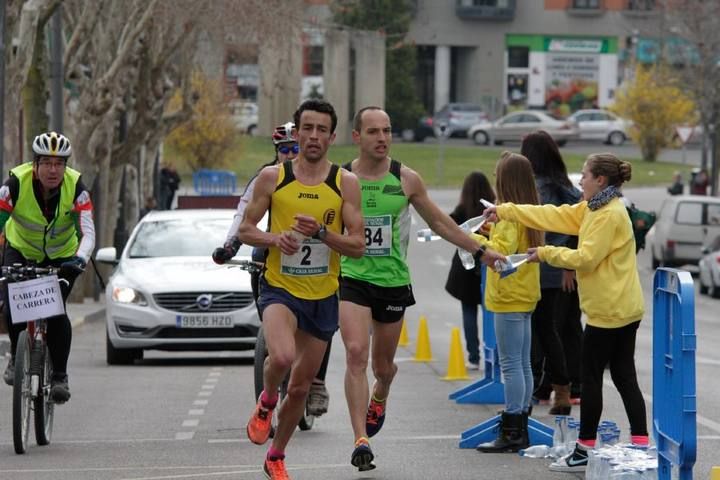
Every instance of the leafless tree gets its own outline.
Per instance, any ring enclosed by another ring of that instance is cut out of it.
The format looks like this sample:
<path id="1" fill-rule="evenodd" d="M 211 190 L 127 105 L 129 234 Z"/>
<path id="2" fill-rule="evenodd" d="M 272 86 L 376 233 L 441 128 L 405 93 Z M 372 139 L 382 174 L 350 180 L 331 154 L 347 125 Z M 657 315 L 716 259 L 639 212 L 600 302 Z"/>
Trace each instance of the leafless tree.
<path id="1" fill-rule="evenodd" d="M 716 127 L 720 118 L 720 66 L 717 61 L 720 56 L 720 31 L 714 23 L 720 14 L 720 1 L 668 0 L 664 2 L 665 23 L 667 27 L 663 35 L 665 58 L 674 63 L 677 68 L 675 70 L 685 88 L 692 96 L 697 106 L 700 119 L 706 139 L 710 139 L 712 146 L 712 153 L 710 161 L 712 170 L 712 195 L 717 193 L 717 167 L 720 145 L 716 138 Z M 702 167 L 707 168 L 707 157 L 703 155 Z"/>

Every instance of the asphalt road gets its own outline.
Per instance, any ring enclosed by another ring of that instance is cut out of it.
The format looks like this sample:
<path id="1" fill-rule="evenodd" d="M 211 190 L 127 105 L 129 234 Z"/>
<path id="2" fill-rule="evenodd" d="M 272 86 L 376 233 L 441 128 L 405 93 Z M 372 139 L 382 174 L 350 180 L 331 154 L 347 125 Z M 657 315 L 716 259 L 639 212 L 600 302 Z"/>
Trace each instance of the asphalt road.
<path id="1" fill-rule="evenodd" d="M 72 401 L 57 409 L 52 444 L 45 447 L 31 446 L 26 455 L 14 455 L 11 438 L 11 389 L 1 386 L 0 395 L 0 479 L 64 480 L 239 479 L 263 478 L 260 468 L 265 449 L 248 443 L 243 427 L 253 407 L 252 361 L 249 354 L 198 354 L 151 352 L 144 361 L 133 366 L 109 367 L 104 363 L 105 330 L 101 320 L 84 324 L 75 330 L 70 366 Z M 327 381 L 331 394 L 330 412 L 316 421 L 313 430 L 296 433 L 287 452 L 287 464 L 294 479 L 490 479 L 511 478 L 540 480 L 583 477 L 547 471 L 548 460 L 525 459 L 513 454 L 489 455 L 457 448 L 460 432 L 494 415 L 497 405 L 459 405 L 447 399 L 449 394 L 467 382 L 445 382 L 451 327 L 461 326 L 460 305 L 443 290 L 453 248 L 441 241 L 421 244 L 413 242 L 409 256 L 418 304 L 407 311 L 408 330 L 413 345 L 398 350 L 399 373 L 389 401 L 388 416 L 383 431 L 371 441 L 377 457 L 378 469 L 360 475 L 348 464 L 353 442 L 343 395 L 344 349 L 337 335 Z M 717 325 L 720 301 L 696 295 L 697 359 L 698 454 L 694 478 L 708 479 L 711 466 L 720 464 L 720 401 L 715 380 L 720 362 L 720 330 Z M 639 333 L 636 356 L 641 386 L 646 395 L 649 415 L 652 411 L 651 321 L 652 277 L 649 258 L 643 251 L 638 258 L 648 312 Z M 422 363 L 412 362 L 420 314 L 428 319 L 434 362 Z M 627 440 L 628 426 L 620 400 L 607 377 L 604 419 L 616 420 Z M 627 191 L 641 207 L 656 205 L 665 194 L 663 188 Z M 457 191 L 432 191 L 431 196 L 448 212 L 457 200 Z M 542 407 L 536 409 L 538 420 L 552 422 Z M 414 229 L 426 226 L 415 214 Z"/>

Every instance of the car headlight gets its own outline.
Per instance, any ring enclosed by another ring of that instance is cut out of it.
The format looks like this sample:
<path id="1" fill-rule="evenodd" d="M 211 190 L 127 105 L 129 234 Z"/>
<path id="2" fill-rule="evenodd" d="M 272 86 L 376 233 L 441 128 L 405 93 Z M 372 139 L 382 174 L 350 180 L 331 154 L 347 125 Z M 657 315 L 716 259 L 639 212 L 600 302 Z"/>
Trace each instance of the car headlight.
<path id="1" fill-rule="evenodd" d="M 144 306 L 148 305 L 148 303 L 143 295 L 138 291 L 132 288 L 128 287 L 113 287 L 112 297 L 113 301 L 118 303 L 129 304 L 133 304 L 137 305 Z"/>

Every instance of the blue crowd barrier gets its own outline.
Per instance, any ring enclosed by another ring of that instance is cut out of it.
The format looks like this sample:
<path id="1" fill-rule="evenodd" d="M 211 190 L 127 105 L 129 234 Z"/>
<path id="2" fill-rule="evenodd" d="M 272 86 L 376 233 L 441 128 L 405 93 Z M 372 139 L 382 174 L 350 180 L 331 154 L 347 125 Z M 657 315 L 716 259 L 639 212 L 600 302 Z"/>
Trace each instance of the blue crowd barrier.
<path id="1" fill-rule="evenodd" d="M 494 318 L 493 313 L 486 310 L 483 303 L 482 307 L 483 335 L 482 341 L 483 349 L 484 370 L 485 374 L 484 378 L 460 389 L 450 394 L 449 398 L 459 403 L 486 404 L 504 404 L 504 386 L 502 382 L 494 325 Z M 475 448 L 481 444 L 494 440 L 497 436 L 498 425 L 501 417 L 497 415 L 461 433 L 460 448 Z M 528 431 L 531 445 L 543 444 L 552 446 L 553 429 L 546 425 L 532 418 L 528 418 Z M 484 265 L 481 270 L 481 297 L 484 298 L 484 287 L 486 283 L 486 268 Z"/>
<path id="2" fill-rule="evenodd" d="M 229 171 L 205 169 L 201 169 L 193 173 L 193 185 L 194 189 L 198 195 L 209 196 L 215 196 L 232 195 L 235 191 L 237 187 L 236 173 Z"/>
<path id="3" fill-rule="evenodd" d="M 653 427 L 658 453 L 658 480 L 671 480 L 673 465 L 678 467 L 680 480 L 691 480 L 697 451 L 696 398 L 696 381 L 695 358 L 696 347 L 694 299 L 695 289 L 690 273 L 672 268 L 660 268 L 655 272 L 653 288 Z"/>

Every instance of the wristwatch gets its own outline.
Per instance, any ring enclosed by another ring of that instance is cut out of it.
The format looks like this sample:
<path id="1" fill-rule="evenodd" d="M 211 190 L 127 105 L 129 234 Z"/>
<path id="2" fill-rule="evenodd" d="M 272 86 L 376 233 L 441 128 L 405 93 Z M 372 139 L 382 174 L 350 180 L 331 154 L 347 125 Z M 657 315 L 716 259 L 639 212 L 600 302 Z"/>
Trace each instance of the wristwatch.
<path id="1" fill-rule="evenodd" d="M 321 240 L 319 241 L 324 241 L 326 238 L 327 234 L 327 230 L 325 225 L 324 224 L 320 224 L 320 226 L 318 230 L 312 237 L 314 239 Z"/>

